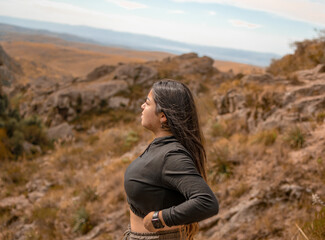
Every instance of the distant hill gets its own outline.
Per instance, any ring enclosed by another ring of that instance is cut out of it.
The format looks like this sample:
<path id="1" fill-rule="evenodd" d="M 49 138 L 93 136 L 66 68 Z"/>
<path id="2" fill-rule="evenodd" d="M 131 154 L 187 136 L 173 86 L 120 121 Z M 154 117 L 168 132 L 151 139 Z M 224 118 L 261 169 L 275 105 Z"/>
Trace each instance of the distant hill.
<path id="1" fill-rule="evenodd" d="M 261 66 L 265 66 L 269 65 L 272 59 L 281 57 L 280 56 L 272 53 L 265 53 L 227 48 L 204 46 L 183 43 L 145 35 L 114 31 L 83 26 L 78 26 L 38 21 L 0 16 L 0 23 L 4 23 L 19 26 L 25 28 L 29 28 L 29 30 L 20 28 L 19 30 L 25 33 L 32 30 L 30 29 L 37 29 L 37 34 L 47 35 L 61 38 L 65 40 L 87 43 L 94 43 L 106 46 L 113 46 L 146 51 L 162 51 L 176 54 L 180 54 L 188 52 L 195 52 L 201 55 L 206 55 L 218 60 L 237 62 Z"/>

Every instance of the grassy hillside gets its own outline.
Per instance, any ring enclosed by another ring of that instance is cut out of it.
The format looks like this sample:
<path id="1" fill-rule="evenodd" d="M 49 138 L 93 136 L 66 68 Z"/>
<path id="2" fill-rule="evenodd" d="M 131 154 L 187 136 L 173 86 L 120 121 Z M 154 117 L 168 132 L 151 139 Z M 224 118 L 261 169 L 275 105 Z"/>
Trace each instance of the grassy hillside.
<path id="1" fill-rule="evenodd" d="M 157 71 L 155 76 L 175 78 L 188 84 L 195 94 L 206 141 L 208 160 L 208 181 L 220 202 L 220 214 L 200 223 L 201 229 L 197 240 L 217 240 L 221 239 L 238 240 L 262 240 L 305 239 L 301 232 L 307 233 L 309 240 L 320 240 L 324 235 L 324 207 L 322 202 L 325 198 L 325 122 L 324 96 L 325 78 L 319 73 L 319 82 L 308 81 L 302 86 L 291 85 L 288 79 L 277 79 L 265 74 L 250 75 L 245 71 L 237 75 L 221 72 L 209 65 L 214 62 L 207 58 L 200 58 L 191 54 L 145 63 L 145 54 L 138 57 L 117 56 L 60 44 L 15 41 L 2 43 L 8 54 L 21 64 L 25 75 L 17 79 L 18 83 L 26 81 L 33 85 L 38 77 L 46 76 L 49 81 L 64 81 L 63 76 L 76 76 L 85 75 L 102 64 L 115 64 L 117 69 L 120 61 L 134 61 L 143 65 L 126 64 L 121 75 L 128 81 L 128 91 L 119 92 L 117 97 L 132 98 L 129 105 L 106 111 L 88 111 L 68 123 L 73 127 L 73 134 L 56 140 L 52 148 L 28 157 L 23 154 L 14 159 L 0 158 L 0 239 L 81 239 L 112 240 L 119 239 L 129 223 L 129 212 L 123 185 L 123 177 L 126 168 L 146 147 L 155 137 L 140 126 L 140 103 L 150 88 L 145 82 L 137 84 L 141 70 L 151 67 Z M 14 94 L 10 101 L 15 106 L 26 102 L 32 106 L 32 102 L 47 81 L 38 81 L 39 86 Z M 81 84 L 83 88 L 99 82 L 118 81 L 113 73 Z M 312 197 L 318 196 L 320 200 L 313 205 Z M 80 86 L 72 81 L 68 87 Z M 58 90 L 65 90 L 66 86 L 58 86 Z M 34 93 L 26 96 L 30 90 Z"/>

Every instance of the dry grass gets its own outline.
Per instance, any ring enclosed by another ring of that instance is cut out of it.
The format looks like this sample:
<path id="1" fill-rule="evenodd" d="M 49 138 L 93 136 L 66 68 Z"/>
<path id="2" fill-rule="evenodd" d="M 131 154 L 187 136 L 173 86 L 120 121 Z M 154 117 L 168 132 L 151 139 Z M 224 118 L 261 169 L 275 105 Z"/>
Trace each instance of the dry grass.
<path id="1" fill-rule="evenodd" d="M 215 60 L 213 66 L 217 68 L 219 70 L 223 72 L 226 72 L 231 70 L 236 74 L 242 73 L 243 74 L 249 74 L 254 73 L 254 74 L 258 73 L 262 73 L 265 71 L 264 68 L 252 65 L 239 63 L 226 61 Z"/>
<path id="2" fill-rule="evenodd" d="M 30 77 L 34 77 L 37 73 L 39 76 L 48 76 L 53 74 L 59 76 L 58 74 L 63 75 L 84 76 L 97 67 L 104 64 L 108 65 L 110 64 L 115 65 L 121 62 L 143 62 L 146 60 L 142 58 L 140 53 L 140 57 L 132 57 L 110 54 L 109 53 L 97 52 L 87 50 L 79 49 L 73 46 L 59 46 L 55 44 L 48 43 L 28 42 L 2 42 L 1 44 L 7 53 L 21 63 L 25 74 Z M 38 73 L 30 70 L 34 68 L 29 68 L 28 62 L 33 62 L 38 68 Z M 46 66 L 42 64 L 46 62 Z"/>

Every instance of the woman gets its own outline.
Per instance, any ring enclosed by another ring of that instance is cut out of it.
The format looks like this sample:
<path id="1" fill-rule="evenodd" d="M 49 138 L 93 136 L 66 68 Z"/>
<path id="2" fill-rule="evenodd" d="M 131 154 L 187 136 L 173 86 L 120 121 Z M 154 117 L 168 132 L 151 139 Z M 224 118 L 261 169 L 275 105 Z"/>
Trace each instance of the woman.
<path id="1" fill-rule="evenodd" d="M 182 83 L 171 80 L 162 80 L 154 84 L 141 108 L 143 109 L 141 119 L 142 126 L 154 133 L 155 139 L 139 157 L 130 164 L 125 173 L 124 185 L 130 207 L 130 228 L 124 233 L 124 239 L 132 240 L 147 239 L 167 239 L 172 240 L 191 239 L 198 230 L 197 222 L 210 217 L 218 213 L 218 201 L 206 182 L 206 174 L 205 169 L 206 153 L 202 143 L 203 142 L 196 109 L 193 97 L 188 87 Z"/>

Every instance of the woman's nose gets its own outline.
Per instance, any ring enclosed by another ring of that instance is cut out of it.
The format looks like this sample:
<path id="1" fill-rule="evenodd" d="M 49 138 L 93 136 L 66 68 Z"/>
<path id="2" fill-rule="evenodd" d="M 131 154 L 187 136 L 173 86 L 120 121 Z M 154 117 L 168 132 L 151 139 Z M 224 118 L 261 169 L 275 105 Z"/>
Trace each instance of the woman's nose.
<path id="1" fill-rule="evenodd" d="M 141 109 L 145 109 L 144 108 L 145 103 L 144 102 L 141 106 Z"/>

